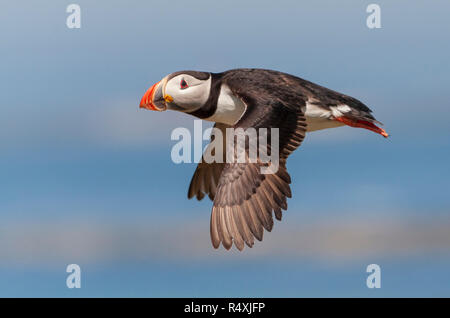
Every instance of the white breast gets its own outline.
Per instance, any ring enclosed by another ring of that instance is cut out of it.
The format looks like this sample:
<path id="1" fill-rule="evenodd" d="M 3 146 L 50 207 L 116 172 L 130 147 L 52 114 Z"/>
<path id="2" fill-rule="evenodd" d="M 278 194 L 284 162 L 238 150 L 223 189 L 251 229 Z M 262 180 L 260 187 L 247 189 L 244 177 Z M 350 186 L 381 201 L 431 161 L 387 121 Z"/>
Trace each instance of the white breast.
<path id="1" fill-rule="evenodd" d="M 246 109 L 246 105 L 237 97 L 232 92 L 227 85 L 223 84 L 221 87 L 217 103 L 217 108 L 215 113 L 211 117 L 205 118 L 205 120 L 233 125 L 241 118 L 244 113 Z"/>

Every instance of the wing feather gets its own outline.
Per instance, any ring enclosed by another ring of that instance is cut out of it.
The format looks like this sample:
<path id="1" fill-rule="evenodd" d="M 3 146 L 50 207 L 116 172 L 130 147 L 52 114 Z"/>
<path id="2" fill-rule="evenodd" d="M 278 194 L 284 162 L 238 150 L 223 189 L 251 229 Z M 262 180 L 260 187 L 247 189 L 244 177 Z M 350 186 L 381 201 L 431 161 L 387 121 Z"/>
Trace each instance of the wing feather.
<path id="1" fill-rule="evenodd" d="M 270 232 L 274 224 L 273 216 L 280 221 L 282 217 L 282 211 L 287 209 L 287 199 L 292 195 L 290 187 L 291 178 L 286 168 L 286 162 L 289 155 L 299 147 L 305 137 L 306 125 L 303 109 L 308 98 L 303 90 L 296 88 L 292 79 L 269 71 L 242 70 L 238 72 L 225 74 L 222 79 L 229 87 L 232 92 L 246 104 L 246 112 L 232 128 L 267 128 L 270 146 L 271 128 L 278 128 L 279 136 L 279 163 L 278 170 L 272 174 L 261 174 L 261 168 L 269 166 L 258 158 L 258 162 L 249 162 L 248 157 L 248 147 L 245 148 L 247 161 L 243 163 L 225 163 L 221 166 L 214 164 L 207 165 L 199 164 L 194 174 L 188 194 L 190 197 L 208 194 L 213 201 L 213 205 L 210 226 L 212 244 L 216 248 L 222 244 L 226 249 L 230 249 L 234 243 L 238 250 L 242 250 L 245 244 L 251 248 L 254 244 L 254 239 L 263 240 L 264 229 Z M 275 151 L 269 147 L 268 152 Z"/>
<path id="2" fill-rule="evenodd" d="M 191 180 L 188 192 L 188 198 L 190 199 L 195 196 L 198 200 L 202 200 L 206 193 L 210 199 L 213 201 L 217 190 L 217 186 L 224 166 L 223 159 L 221 163 L 219 162 L 208 163 L 204 160 L 203 156 L 201 161 L 198 165 Z M 225 144 L 225 135 L 226 137 L 225 129 L 230 126 L 224 124 L 216 123 L 213 127 L 221 130 L 224 142 Z"/>

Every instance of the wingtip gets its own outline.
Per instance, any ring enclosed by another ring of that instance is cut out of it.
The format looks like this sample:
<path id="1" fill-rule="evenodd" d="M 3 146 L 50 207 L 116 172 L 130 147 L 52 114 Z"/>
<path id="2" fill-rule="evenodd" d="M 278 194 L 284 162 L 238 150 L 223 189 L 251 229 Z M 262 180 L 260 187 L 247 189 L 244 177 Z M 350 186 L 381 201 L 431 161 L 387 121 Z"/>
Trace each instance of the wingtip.
<path id="1" fill-rule="evenodd" d="M 211 242 L 214 249 L 218 249 L 220 245 L 220 240 L 219 242 L 215 242 L 212 240 Z"/>
<path id="2" fill-rule="evenodd" d="M 231 243 L 232 244 L 227 244 L 224 242 L 222 242 L 223 247 L 228 251 L 230 250 L 233 244 Z"/>

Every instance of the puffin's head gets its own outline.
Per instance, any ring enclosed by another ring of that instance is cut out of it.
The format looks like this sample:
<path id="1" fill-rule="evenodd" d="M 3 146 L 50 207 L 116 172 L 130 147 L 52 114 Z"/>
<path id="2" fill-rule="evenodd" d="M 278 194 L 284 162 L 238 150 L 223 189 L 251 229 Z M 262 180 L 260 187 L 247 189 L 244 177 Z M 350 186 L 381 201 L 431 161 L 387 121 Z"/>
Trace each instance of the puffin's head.
<path id="1" fill-rule="evenodd" d="M 202 107 L 207 101 L 210 95 L 211 83 L 211 74 L 206 72 L 188 71 L 182 71 L 173 73 L 168 75 L 148 89 L 142 98 L 140 104 L 140 108 L 159 111 L 163 111 L 169 109 L 184 112 L 192 112 Z"/>

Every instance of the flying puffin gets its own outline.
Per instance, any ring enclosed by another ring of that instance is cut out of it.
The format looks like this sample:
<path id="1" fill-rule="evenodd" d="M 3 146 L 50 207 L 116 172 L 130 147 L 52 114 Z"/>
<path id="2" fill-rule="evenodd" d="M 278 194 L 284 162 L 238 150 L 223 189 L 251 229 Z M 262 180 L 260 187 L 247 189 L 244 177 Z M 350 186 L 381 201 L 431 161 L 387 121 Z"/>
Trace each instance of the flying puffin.
<path id="1" fill-rule="evenodd" d="M 217 249 L 221 244 L 228 250 L 234 244 L 241 251 L 246 243 L 251 248 L 254 244 L 254 238 L 262 241 L 264 229 L 270 232 L 273 226 L 273 212 L 277 220 L 281 220 L 283 210 L 287 210 L 286 199 L 291 197 L 290 183 L 291 179 L 286 169 L 286 159 L 303 141 L 306 132 L 342 126 L 365 128 L 388 138 L 386 131 L 375 124 L 382 124 L 374 118 L 370 109 L 357 99 L 337 92 L 292 75 L 272 70 L 258 69 L 235 69 L 219 73 L 192 71 L 181 71 L 170 74 L 149 88 L 141 99 L 140 107 L 156 111 L 175 110 L 215 123 L 215 127 L 221 130 L 224 134 L 227 127 L 240 128 L 279 128 L 279 155 L 280 161 L 278 170 L 272 174 L 262 174 L 259 169 L 261 162 L 251 163 L 207 163 L 203 160 L 198 164 L 191 181 L 188 192 L 188 198 L 196 197 L 200 201 L 207 194 L 213 203 L 210 225 L 211 244 Z"/>

